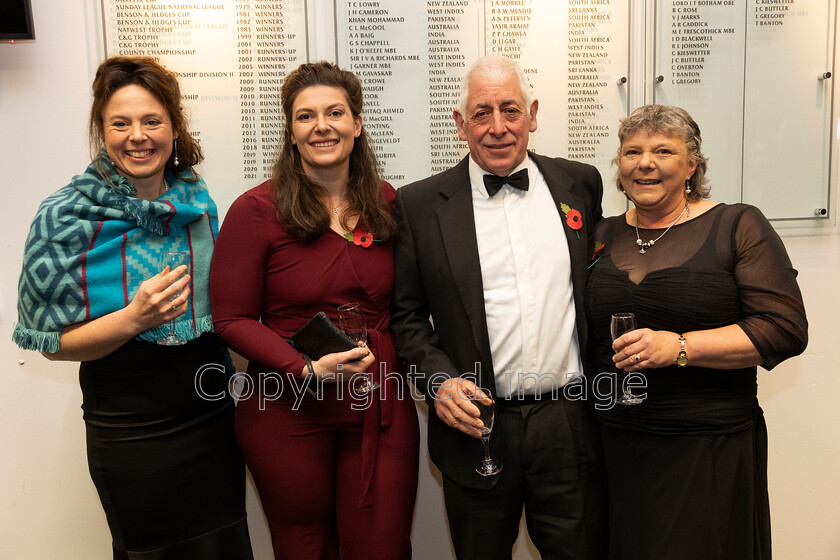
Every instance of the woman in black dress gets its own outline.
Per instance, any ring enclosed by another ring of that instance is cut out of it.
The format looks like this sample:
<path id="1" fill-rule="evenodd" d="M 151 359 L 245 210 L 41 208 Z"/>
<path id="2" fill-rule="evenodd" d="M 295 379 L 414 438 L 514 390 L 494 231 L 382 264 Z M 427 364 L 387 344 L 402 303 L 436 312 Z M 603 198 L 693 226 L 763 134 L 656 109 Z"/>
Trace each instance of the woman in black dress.
<path id="1" fill-rule="evenodd" d="M 114 559 L 249 560 L 252 556 L 245 514 L 244 463 L 233 436 L 233 403 L 227 392 L 229 358 L 213 332 L 208 293 L 209 268 L 218 225 L 217 211 L 205 185 L 192 168 L 204 158 L 188 131 L 176 76 L 148 58 L 113 57 L 102 62 L 95 76 L 89 131 L 94 160 L 85 172 L 42 202 L 27 240 L 19 289 L 19 320 L 13 338 L 21 347 L 41 351 L 48 359 L 79 361 L 90 472 L 102 502 L 113 539 Z M 170 268 L 162 265 L 161 254 L 170 251 L 182 252 L 186 265 Z M 167 335 L 169 321 L 183 344 L 166 346 L 156 343 Z"/>
<path id="2" fill-rule="evenodd" d="M 646 396 L 639 405 L 620 405 L 598 412 L 608 476 L 611 559 L 740 560 L 770 558 L 770 527 L 766 477 L 767 443 L 763 413 L 757 402 L 756 365 L 769 369 L 804 350 L 807 342 L 807 323 L 796 276 L 781 240 L 758 209 L 744 204 L 728 205 L 707 200 L 709 190 L 705 183 L 706 160 L 700 149 L 700 130 L 692 118 L 681 108 L 652 105 L 638 108 L 620 124 L 617 185 L 634 205 L 627 213 L 599 222 L 594 238 L 605 245 L 596 256 L 586 294 L 592 356 L 599 372 L 624 371 L 644 376 L 646 387 L 632 391 Z M 611 342 L 609 317 L 616 312 L 635 312 L 639 328 Z"/>

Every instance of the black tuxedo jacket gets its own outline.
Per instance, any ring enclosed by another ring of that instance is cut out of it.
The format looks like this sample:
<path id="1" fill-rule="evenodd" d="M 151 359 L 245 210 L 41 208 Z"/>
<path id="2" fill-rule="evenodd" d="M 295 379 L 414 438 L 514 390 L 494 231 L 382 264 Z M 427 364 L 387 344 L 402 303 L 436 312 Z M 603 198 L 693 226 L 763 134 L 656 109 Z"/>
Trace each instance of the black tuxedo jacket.
<path id="1" fill-rule="evenodd" d="M 395 284 L 391 322 L 400 355 L 408 362 L 410 378 L 424 393 L 430 408 L 428 436 L 430 456 L 441 471 L 457 483 L 467 487 L 488 488 L 494 485 L 498 477 L 480 477 L 474 469 L 483 456 L 481 445 L 477 440 L 445 425 L 435 414 L 433 394 L 446 379 L 480 372 L 475 383 L 496 393 L 484 304 L 482 280 L 476 236 L 467 156 L 455 167 L 397 190 L 396 205 L 400 229 L 395 244 Z M 586 359 L 587 333 L 583 297 L 589 262 L 594 250 L 593 226 L 602 216 L 601 203 L 603 187 L 599 172 L 591 165 L 528 153 L 544 176 L 563 221 L 569 250 L 581 356 Z M 562 202 L 581 213 L 583 224 L 577 232 L 568 226 L 560 208 Z M 491 438 L 491 445 L 498 449 L 498 438 Z"/>

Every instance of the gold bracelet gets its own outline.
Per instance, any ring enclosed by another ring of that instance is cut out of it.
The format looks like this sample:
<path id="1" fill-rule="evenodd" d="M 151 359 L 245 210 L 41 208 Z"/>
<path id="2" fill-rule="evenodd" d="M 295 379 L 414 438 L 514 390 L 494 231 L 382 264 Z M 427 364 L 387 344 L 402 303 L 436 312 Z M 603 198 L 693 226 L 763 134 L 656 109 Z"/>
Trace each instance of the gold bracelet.
<path id="1" fill-rule="evenodd" d="M 683 334 L 679 334 L 680 350 L 678 356 L 676 357 L 675 362 L 678 367 L 685 367 L 688 363 L 685 347 L 686 340 Z"/>

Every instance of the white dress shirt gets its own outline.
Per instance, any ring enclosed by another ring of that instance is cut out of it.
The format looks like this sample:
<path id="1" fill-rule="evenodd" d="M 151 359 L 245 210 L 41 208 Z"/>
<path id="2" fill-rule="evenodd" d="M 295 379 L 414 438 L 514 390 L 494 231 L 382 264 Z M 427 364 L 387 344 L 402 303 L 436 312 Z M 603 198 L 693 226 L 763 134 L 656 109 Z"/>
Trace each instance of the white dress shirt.
<path id="1" fill-rule="evenodd" d="M 529 191 L 522 191 L 506 184 L 494 197 L 489 197 L 483 182 L 484 171 L 470 158 L 469 171 L 488 332 L 498 397 L 543 394 L 556 390 L 582 372 L 579 346 L 577 338 L 569 253 L 562 216 L 540 171 L 530 158 L 526 158 L 512 173 L 527 167 L 530 186 Z"/>

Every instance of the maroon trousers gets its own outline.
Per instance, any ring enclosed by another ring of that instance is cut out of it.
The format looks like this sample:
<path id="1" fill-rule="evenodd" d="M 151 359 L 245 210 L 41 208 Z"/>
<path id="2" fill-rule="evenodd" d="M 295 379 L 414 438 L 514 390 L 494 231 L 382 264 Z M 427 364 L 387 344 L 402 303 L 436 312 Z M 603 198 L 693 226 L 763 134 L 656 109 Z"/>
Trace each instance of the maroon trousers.
<path id="1" fill-rule="evenodd" d="M 402 380 L 390 379 L 386 391 L 376 395 L 385 399 L 367 410 L 352 410 L 363 403 L 349 395 L 347 386 L 327 385 L 322 401 L 305 394 L 298 410 L 293 410 L 294 398 L 290 390 L 275 401 L 266 403 L 262 411 L 257 396 L 239 402 L 236 414 L 236 436 L 256 484 L 270 529 L 276 559 L 315 560 L 398 560 L 411 558 L 410 534 L 418 477 L 419 434 L 416 408 Z M 370 450 L 371 425 L 365 430 L 365 414 L 375 414 L 375 454 L 372 461 L 363 462 L 363 448 Z M 397 398 L 397 382 L 403 383 L 402 399 Z"/>

